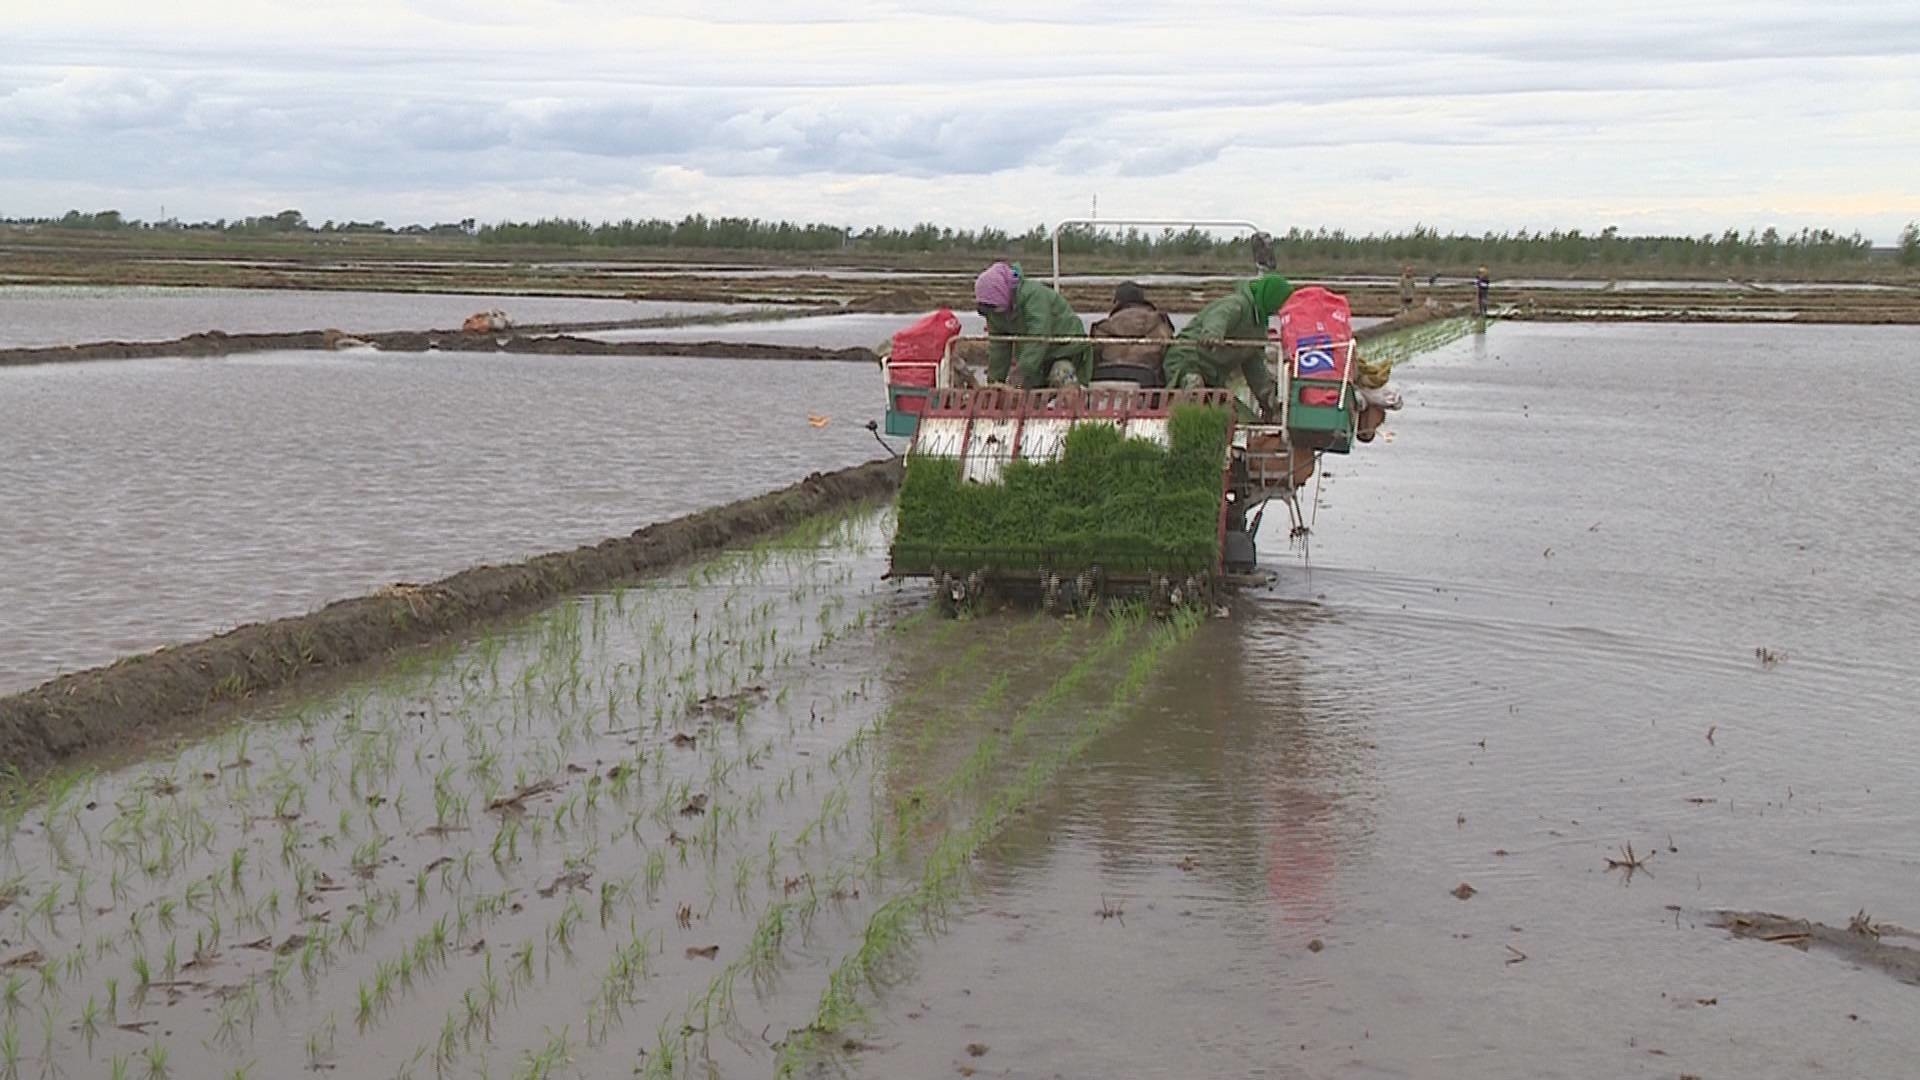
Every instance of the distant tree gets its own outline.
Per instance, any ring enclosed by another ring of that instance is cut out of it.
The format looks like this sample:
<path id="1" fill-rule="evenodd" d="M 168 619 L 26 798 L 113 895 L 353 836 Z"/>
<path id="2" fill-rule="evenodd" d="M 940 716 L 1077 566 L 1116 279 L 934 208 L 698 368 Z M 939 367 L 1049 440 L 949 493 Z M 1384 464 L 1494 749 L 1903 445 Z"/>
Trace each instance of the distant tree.
<path id="1" fill-rule="evenodd" d="M 122 214 L 116 210 L 107 210 L 90 213 L 85 213 L 75 210 L 70 210 L 54 223 L 64 228 L 103 231 L 115 231 L 128 227 L 129 223 L 124 220 Z"/>
<path id="2" fill-rule="evenodd" d="M 1920 265 L 1920 223 L 1910 222 L 1905 227 L 1900 237 L 1899 258 L 1902 264 L 1908 266 Z"/>

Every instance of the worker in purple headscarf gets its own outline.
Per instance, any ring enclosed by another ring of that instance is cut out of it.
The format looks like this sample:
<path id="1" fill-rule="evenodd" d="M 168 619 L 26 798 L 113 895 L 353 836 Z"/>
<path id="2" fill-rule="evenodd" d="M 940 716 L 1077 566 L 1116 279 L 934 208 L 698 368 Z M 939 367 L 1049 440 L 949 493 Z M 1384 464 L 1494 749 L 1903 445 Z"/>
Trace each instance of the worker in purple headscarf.
<path id="1" fill-rule="evenodd" d="M 1091 375 L 1091 351 L 1086 340 L 1086 327 L 1061 294 L 1043 284 L 1024 280 L 1018 266 L 1003 261 L 992 264 L 975 279 L 976 309 L 986 318 L 989 335 L 1056 339 L 1014 342 L 990 340 L 988 354 L 988 381 L 1030 388 L 1084 385 Z"/>

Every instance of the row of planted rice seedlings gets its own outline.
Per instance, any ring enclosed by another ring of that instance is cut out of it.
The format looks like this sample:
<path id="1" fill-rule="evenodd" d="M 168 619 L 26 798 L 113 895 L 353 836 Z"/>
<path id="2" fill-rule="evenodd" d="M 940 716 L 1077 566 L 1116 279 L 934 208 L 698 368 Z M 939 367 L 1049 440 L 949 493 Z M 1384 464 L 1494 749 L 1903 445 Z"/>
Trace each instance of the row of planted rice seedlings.
<path id="1" fill-rule="evenodd" d="M 24 1066 L 92 1060 L 205 1076 L 249 1063 L 331 1065 L 350 1043 L 358 1071 L 404 1074 L 457 1059 L 499 1062 L 509 1052 L 533 1068 L 576 1052 L 586 1028 L 601 1042 L 630 1009 L 634 983 L 667 955 L 666 934 L 710 917 L 725 894 L 750 907 L 742 873 L 722 884 L 721 851 L 763 820 L 772 854 L 754 871 L 786 899 L 777 805 L 812 790 L 811 769 L 790 752 L 823 741 L 821 711 L 851 703 L 864 687 L 764 683 L 827 653 L 832 638 L 861 634 L 886 597 L 848 592 L 872 523 L 815 537 L 713 561 L 681 581 L 630 589 L 556 608 L 526 626 L 395 666 L 382 683 L 254 722 L 154 767 L 52 779 L 26 811 L 10 811 L 0 881 L 8 924 L 0 959 L 18 980 L 1 1006 L 0 1069 L 10 1045 Z M 589 937 L 591 956 L 613 958 L 595 998 L 533 997 L 528 988 L 575 963 Z M 845 783 L 836 783 L 793 834 L 817 843 L 853 806 Z M 658 911 L 677 880 L 703 894 L 677 903 L 673 922 Z M 544 1024 L 506 1024 L 510 1009 L 560 1021 L 551 1037 Z"/>
<path id="2" fill-rule="evenodd" d="M 921 876 L 914 857 L 938 840 L 921 829 L 969 782 L 967 776 L 949 776 L 930 784 L 923 782 L 915 764 L 893 751 L 925 746 L 923 732 L 946 732 L 957 748 L 977 748 L 999 741 L 989 720 L 1006 705 L 1010 686 L 1035 687 L 1015 717 L 1051 713 L 1128 639 L 1135 624 L 1103 629 L 1097 624 L 1080 627 L 1039 617 L 1009 622 L 950 623 L 982 638 L 959 650 L 933 650 L 953 659 L 912 669 L 911 690 L 894 698 L 895 706 L 874 716 L 839 748 L 844 761 L 863 761 L 866 748 L 884 744 L 889 751 L 885 761 L 858 769 L 867 785 L 869 843 L 857 851 L 844 846 L 831 868 L 810 870 L 806 881 L 828 880 L 834 900 L 843 901 L 854 883 L 856 904 L 835 903 L 837 934 L 817 935 L 807 902 L 770 909 L 755 940 L 778 942 L 765 960 L 749 955 L 756 990 L 782 970 L 829 977 L 841 946 L 870 954 L 884 941 L 898 902 L 883 900 L 896 880 L 911 891 Z M 768 1045 L 765 1033 L 803 1028 L 797 1037 L 806 1044 L 817 1009 L 816 1002 L 789 989 L 742 1024 L 736 1000 L 723 984 L 717 993 L 690 1002 L 677 1034 L 667 1028 L 647 1061 L 646 1075 L 667 1076 L 716 1068 L 715 1033 L 756 1028 L 763 1034 L 752 1046 L 758 1067 L 769 1049 L 796 1053 L 790 1040 Z M 1031 677 L 1078 653 L 1066 676 L 1055 682 Z M 764 932 L 770 920 L 793 916 L 797 924 L 771 922 L 775 932 Z M 722 1075 L 735 1065 L 721 1050 Z M 962 757 L 959 752 L 942 752 L 935 759 Z M 830 792 L 824 803 L 830 813 L 835 794 Z"/>
<path id="3" fill-rule="evenodd" d="M 706 992 L 689 1000 L 678 1023 L 662 1026 L 643 1063 L 646 1076 L 727 1073 L 746 1067 L 771 1068 L 772 1051 L 764 1036 L 771 1030 L 784 1030 L 791 1016 L 806 1008 L 806 999 L 789 989 L 781 995 L 781 976 L 797 962 L 823 968 L 843 943 L 853 940 L 867 917 L 866 909 L 880 892 L 880 869 L 865 848 L 883 849 L 888 825 L 868 797 L 877 785 L 860 761 L 860 746 L 873 744 L 874 734 L 896 724 L 917 722 L 942 708 L 959 673 L 969 669 L 981 652 L 970 648 L 955 654 L 944 646 L 960 624 L 942 621 L 924 632 L 930 647 L 919 650 L 925 661 L 904 666 L 922 674 L 883 711 L 875 711 L 829 758 L 841 780 L 820 798 L 818 814 L 791 842 L 770 835 L 766 855 L 769 866 L 786 851 L 784 866 L 792 866 L 751 931 L 747 947 L 715 975 Z M 743 1000 L 735 988 L 742 974 L 749 976 L 753 993 Z M 848 818 L 855 812 L 868 815 L 866 831 L 855 828 Z M 833 916 L 824 932 L 815 917 L 824 911 Z"/>
<path id="4" fill-rule="evenodd" d="M 833 1054 L 841 1032 L 864 1021 L 863 997 L 883 990 L 898 973 L 898 962 L 915 934 L 933 932 L 963 885 L 976 856 L 999 835 L 1012 818 L 1045 794 L 1055 776 L 1083 754 L 1105 732 L 1121 721 L 1167 654 L 1193 634 L 1202 616 L 1185 610 L 1163 624 L 1143 624 L 1136 618 L 1116 618 L 1107 638 L 1020 710 L 1001 738 L 982 738 L 965 768 L 951 775 L 935 798 L 915 799 L 903 819 L 895 843 L 903 849 L 924 841 L 916 827 L 936 815 L 954 811 L 968 788 L 993 775 L 1006 779 L 973 804 L 970 815 L 941 832 L 921 860 L 920 878 L 874 909 L 858 945 L 831 970 L 810 1023 L 790 1033 L 783 1046 L 778 1070 L 791 1076 Z M 1123 646 L 1127 659 L 1117 678 L 1098 684 L 1094 702 L 1045 741 L 1033 740 L 1035 725 L 1059 714 L 1067 700 L 1082 689 L 1096 672 L 1109 669 Z"/>

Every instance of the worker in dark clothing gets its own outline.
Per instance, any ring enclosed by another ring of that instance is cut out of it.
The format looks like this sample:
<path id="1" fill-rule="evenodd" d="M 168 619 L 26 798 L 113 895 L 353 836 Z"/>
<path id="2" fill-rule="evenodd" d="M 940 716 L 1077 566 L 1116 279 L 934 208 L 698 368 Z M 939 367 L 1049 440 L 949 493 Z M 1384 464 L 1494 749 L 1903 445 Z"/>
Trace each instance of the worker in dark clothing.
<path id="1" fill-rule="evenodd" d="M 1090 331 L 1095 349 L 1092 383 L 1128 383 L 1144 388 L 1164 386 L 1162 367 L 1168 343 L 1174 337 L 1174 328 L 1169 317 L 1152 303 L 1139 285 L 1129 281 L 1116 287 L 1112 309 L 1107 317 L 1093 324 Z M 1150 339 L 1158 344 L 1139 340 L 1103 342 L 1102 339 Z"/>
<path id="2" fill-rule="evenodd" d="M 1415 284 L 1413 268 L 1410 264 L 1403 264 L 1399 285 L 1400 311 L 1404 313 L 1411 310 L 1414 306 L 1415 292 Z"/>
<path id="3" fill-rule="evenodd" d="M 1475 280 L 1476 300 L 1476 314 L 1481 317 L 1485 317 L 1488 313 L 1490 286 L 1490 280 L 1487 269 L 1484 265 L 1479 267 Z"/>

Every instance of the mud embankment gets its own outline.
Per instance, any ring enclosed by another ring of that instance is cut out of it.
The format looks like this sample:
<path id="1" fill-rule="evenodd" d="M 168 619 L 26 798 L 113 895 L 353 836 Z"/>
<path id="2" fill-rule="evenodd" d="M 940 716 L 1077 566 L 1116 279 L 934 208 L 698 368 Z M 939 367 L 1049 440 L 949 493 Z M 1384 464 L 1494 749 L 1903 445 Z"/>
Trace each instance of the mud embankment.
<path id="1" fill-rule="evenodd" d="M 161 358 L 205 358 L 271 351 L 335 350 L 365 345 L 382 351 L 418 353 L 429 351 L 582 356 L 681 357 L 878 363 L 875 351 L 864 347 L 828 348 L 800 345 L 720 341 L 607 341 L 547 331 L 563 327 L 524 327 L 500 333 L 470 333 L 459 331 L 397 331 L 352 335 L 333 329 L 236 335 L 212 330 L 162 342 L 99 342 L 79 345 L 0 349 L 0 367 L 76 362 Z M 1464 307 L 1424 306 L 1356 333 L 1361 341 L 1425 323 L 1466 314 Z M 669 325 L 662 321 L 645 320 L 589 325 L 567 324 L 564 329 L 607 329 Z"/>
<path id="2" fill-rule="evenodd" d="M 426 585 L 397 584 L 370 595 L 338 601 L 310 614 L 243 626 L 212 638 L 123 659 L 105 667 L 65 675 L 28 691 L 0 698 L 0 762 L 28 776 L 82 752 L 162 733 L 225 703 L 470 630 L 491 620 L 525 612 L 563 595 L 610 586 L 740 542 L 768 536 L 812 516 L 891 494 L 900 478 L 898 461 L 882 461 L 808 478 L 785 489 L 640 529 L 629 536 L 506 565 L 476 567 Z"/>
<path id="3" fill-rule="evenodd" d="M 1449 305 L 1431 304 L 1415 308 L 1378 323 L 1354 331 L 1355 340 L 1363 342 L 1387 336 L 1401 331 L 1450 319 L 1467 317 L 1472 314 L 1471 309 L 1464 305 Z"/>
<path id="4" fill-rule="evenodd" d="M 450 331 L 400 331 L 350 335 L 334 330 L 235 335 L 213 330 L 161 342 L 100 342 L 67 346 L 0 349 L 0 367 L 77 362 L 155 358 L 214 357 L 271 351 L 333 350 L 361 346 L 396 352 L 434 351 L 561 355 L 808 360 L 875 363 L 876 353 L 863 347 L 834 349 L 804 346 L 711 341 L 606 341 L 561 334 L 531 336 L 516 331 L 497 334 Z"/>

